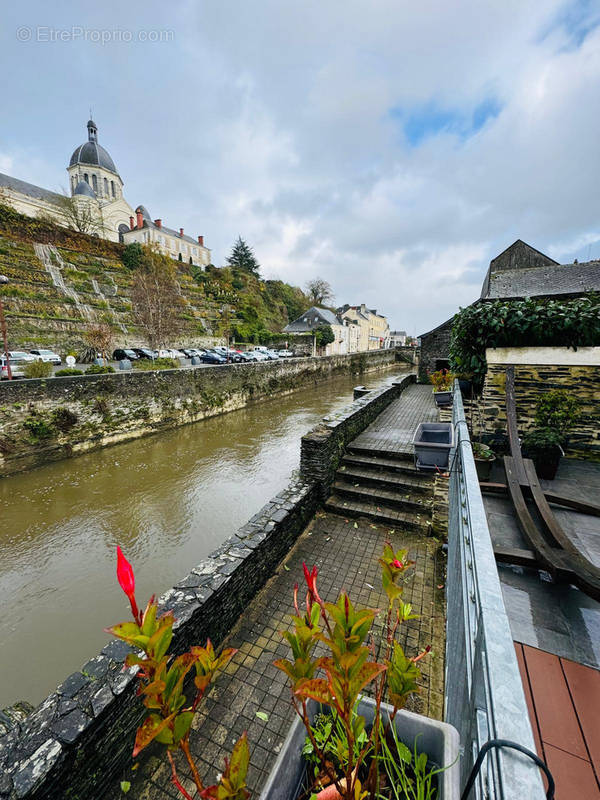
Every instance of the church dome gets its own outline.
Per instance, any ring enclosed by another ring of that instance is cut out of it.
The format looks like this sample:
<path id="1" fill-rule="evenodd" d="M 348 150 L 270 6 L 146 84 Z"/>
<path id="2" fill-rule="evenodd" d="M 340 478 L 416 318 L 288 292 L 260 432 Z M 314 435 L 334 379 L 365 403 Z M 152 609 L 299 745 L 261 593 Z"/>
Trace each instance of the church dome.
<path id="1" fill-rule="evenodd" d="M 78 183 L 73 192 L 73 195 L 81 195 L 90 197 L 95 199 L 96 195 L 90 185 L 84 180 L 83 180 Z"/>
<path id="2" fill-rule="evenodd" d="M 116 167 L 110 155 L 103 147 L 98 144 L 97 137 L 97 128 L 93 120 L 89 120 L 87 124 L 88 132 L 88 141 L 82 144 L 75 149 L 70 159 L 69 166 L 73 166 L 78 164 L 87 165 L 98 166 L 118 175 Z"/>

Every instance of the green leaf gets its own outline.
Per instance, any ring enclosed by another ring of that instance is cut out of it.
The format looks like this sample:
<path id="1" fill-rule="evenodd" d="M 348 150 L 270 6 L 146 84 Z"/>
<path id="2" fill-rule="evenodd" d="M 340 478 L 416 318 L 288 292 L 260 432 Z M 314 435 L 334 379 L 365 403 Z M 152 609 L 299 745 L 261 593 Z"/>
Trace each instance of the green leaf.
<path id="1" fill-rule="evenodd" d="M 156 714 L 151 714 L 137 730 L 133 753 L 133 757 L 135 757 L 169 725 L 176 715 L 172 714 L 166 718 L 162 719 Z"/>
<path id="2" fill-rule="evenodd" d="M 185 711 L 178 714 L 175 719 L 173 730 L 174 743 L 176 744 L 183 739 L 190 729 L 194 716 L 194 711 Z"/>
<path id="3" fill-rule="evenodd" d="M 121 781 L 120 784 L 120 788 L 123 793 L 128 793 L 131 787 L 131 783 L 128 781 Z"/>
<path id="4" fill-rule="evenodd" d="M 264 721 L 268 721 L 268 714 L 262 711 L 257 711 L 255 716 Z"/>

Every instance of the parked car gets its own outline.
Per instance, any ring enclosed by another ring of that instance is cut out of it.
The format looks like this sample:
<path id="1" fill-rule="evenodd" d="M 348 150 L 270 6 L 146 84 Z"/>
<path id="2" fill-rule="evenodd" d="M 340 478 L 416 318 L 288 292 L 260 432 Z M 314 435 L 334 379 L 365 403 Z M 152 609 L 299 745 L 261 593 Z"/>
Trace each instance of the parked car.
<path id="1" fill-rule="evenodd" d="M 243 362 L 252 362 L 257 361 L 259 360 L 253 352 L 249 351 L 247 352 L 240 352 L 239 355 L 242 363 Z"/>
<path id="2" fill-rule="evenodd" d="M 23 359 L 15 358 L 9 358 L 11 373 L 13 378 L 21 378 L 25 377 L 24 368 L 28 362 Z M 0 357 L 0 379 L 7 380 L 9 376 L 8 375 L 7 360 L 5 354 Z"/>
<path id="3" fill-rule="evenodd" d="M 168 358 L 181 359 L 186 357 L 184 353 L 176 349 L 167 348 L 163 349 L 158 349 L 158 358 Z"/>
<path id="4" fill-rule="evenodd" d="M 40 360 L 44 362 L 48 362 L 57 365 L 61 365 L 62 361 L 59 355 L 50 350 L 46 349 L 35 349 L 30 351 L 30 355 L 31 354 L 36 357 L 36 360 Z"/>
<path id="5" fill-rule="evenodd" d="M 200 356 L 200 360 L 204 363 L 211 364 L 226 364 L 226 359 L 221 354 L 211 350 L 207 350 L 205 353 Z"/>
<path id="6" fill-rule="evenodd" d="M 116 361 L 126 360 L 135 361 L 140 359 L 139 355 L 133 349 L 125 348 L 121 348 L 114 350 L 112 358 Z"/>
<path id="7" fill-rule="evenodd" d="M 194 348 L 182 348 L 181 351 L 184 355 L 185 357 L 190 359 L 198 355 L 198 351 Z"/>
<path id="8" fill-rule="evenodd" d="M 270 359 L 269 358 L 265 352 L 258 350 L 251 351 L 255 357 L 255 360 L 262 361 L 267 361 Z"/>
<path id="9" fill-rule="evenodd" d="M 268 349 L 266 352 L 267 357 L 272 360 L 277 360 L 279 359 L 279 355 L 276 351 Z"/>
<path id="10" fill-rule="evenodd" d="M 288 358 L 293 356 L 293 354 L 291 351 L 283 349 L 278 351 L 278 354 L 280 358 Z"/>
<path id="11" fill-rule="evenodd" d="M 157 356 L 157 351 L 151 350 L 147 348 L 132 348 L 133 352 L 137 355 L 139 359 L 149 359 L 154 360 Z"/>
<path id="12" fill-rule="evenodd" d="M 11 363 L 15 360 L 21 360 L 25 362 L 33 362 L 36 360 L 35 356 L 31 354 L 24 351 L 8 351 L 8 355 Z"/>

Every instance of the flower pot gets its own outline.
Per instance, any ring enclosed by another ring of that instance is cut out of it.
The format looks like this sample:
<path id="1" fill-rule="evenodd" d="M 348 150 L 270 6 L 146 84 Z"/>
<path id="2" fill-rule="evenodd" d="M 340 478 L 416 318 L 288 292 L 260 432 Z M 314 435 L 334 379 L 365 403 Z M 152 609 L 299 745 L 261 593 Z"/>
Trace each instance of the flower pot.
<path id="1" fill-rule="evenodd" d="M 452 390 L 445 391 L 438 391 L 433 393 L 435 402 L 438 407 L 443 408 L 452 405 Z"/>
<path id="2" fill-rule="evenodd" d="M 492 466 L 495 460 L 495 455 L 492 459 L 485 459 L 474 457 L 475 462 L 476 470 L 478 477 L 479 482 L 488 482 L 491 474 Z"/>
<path id="3" fill-rule="evenodd" d="M 469 379 L 463 379 L 461 377 L 458 381 L 461 392 L 465 397 L 470 397 L 472 392 L 472 381 Z"/>
<path id="4" fill-rule="evenodd" d="M 537 474 L 540 479 L 552 480 L 555 478 L 559 465 L 562 453 L 561 448 L 558 447 L 550 449 L 536 452 L 532 454 Z"/>
<path id="5" fill-rule="evenodd" d="M 448 768 L 439 775 L 439 790 L 436 800 L 460 800 L 459 734 L 453 726 L 410 712 L 402 710 L 397 713 L 394 722 L 399 738 L 412 751 L 417 738 L 417 749 L 421 752 L 426 752 L 431 763 Z M 296 800 L 301 788 L 306 770 L 306 763 L 302 757 L 301 752 L 306 736 L 306 729 L 301 719 L 295 718 L 260 796 L 260 800 Z M 364 697 L 359 701 L 358 713 L 365 718 L 367 727 L 372 724 L 375 712 L 375 702 L 370 698 Z M 313 701 L 309 701 L 308 707 L 311 723 L 320 709 L 320 705 Z M 392 711 L 392 707 L 385 703 L 381 705 L 383 720 Z"/>
<path id="6" fill-rule="evenodd" d="M 442 469 L 447 469 L 449 461 L 449 453 L 454 444 L 454 431 L 451 423 L 427 423 L 420 423 L 415 432 L 413 439 L 416 469 L 427 469 L 431 470 Z"/>

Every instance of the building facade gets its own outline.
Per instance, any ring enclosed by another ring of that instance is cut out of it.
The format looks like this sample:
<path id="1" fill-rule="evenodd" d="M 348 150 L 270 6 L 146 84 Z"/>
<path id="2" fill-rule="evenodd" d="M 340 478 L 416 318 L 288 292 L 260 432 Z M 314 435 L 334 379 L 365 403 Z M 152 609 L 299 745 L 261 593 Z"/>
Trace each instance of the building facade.
<path id="1" fill-rule="evenodd" d="M 396 347 L 405 346 L 407 341 L 407 335 L 406 331 L 390 331 L 390 347 Z"/>
<path id="2" fill-rule="evenodd" d="M 359 338 L 359 351 L 378 349 L 390 347 L 390 332 L 387 320 L 383 315 L 377 314 L 376 310 L 368 309 L 364 303 L 358 306 L 345 305 L 337 309 L 338 316 L 343 320 L 354 323 L 359 326 L 360 331 Z"/>
<path id="3" fill-rule="evenodd" d="M 323 355 L 338 355 L 356 352 L 353 348 L 359 343 L 359 330 L 357 326 L 342 319 L 330 310 L 313 306 L 284 328 L 282 332 L 313 337 L 313 355 L 317 355 L 314 334 L 319 327 L 330 325 L 335 340 L 323 348 Z"/>
<path id="4" fill-rule="evenodd" d="M 87 124 L 88 139 L 73 151 L 67 168 L 70 194 L 69 211 L 65 209 L 66 202 L 63 195 L 0 173 L 0 191 L 7 201 L 19 212 L 34 217 L 44 215 L 53 218 L 58 224 L 68 227 L 75 227 L 74 216 L 86 221 L 89 229 L 81 232 L 94 233 L 104 238 L 125 243 L 136 242 L 155 245 L 163 252 L 176 260 L 203 267 L 211 263 L 210 250 L 204 246 L 203 235 L 195 239 L 184 234 L 182 227 L 178 231 L 162 226 L 162 219 L 152 220 L 142 204 L 135 209 L 126 201 L 123 192 L 123 181 L 109 153 L 98 141 L 98 129 L 94 121 L 90 119 Z"/>

